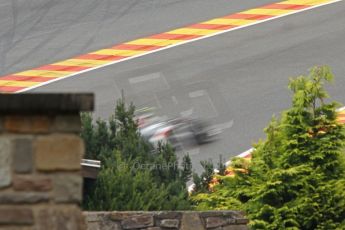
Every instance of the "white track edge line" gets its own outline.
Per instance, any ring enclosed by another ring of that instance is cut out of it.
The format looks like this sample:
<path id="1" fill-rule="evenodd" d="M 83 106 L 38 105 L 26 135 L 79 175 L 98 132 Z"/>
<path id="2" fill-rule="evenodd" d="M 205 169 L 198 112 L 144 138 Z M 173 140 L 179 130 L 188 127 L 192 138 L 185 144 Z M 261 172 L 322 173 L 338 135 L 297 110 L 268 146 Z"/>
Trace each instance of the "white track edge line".
<path id="1" fill-rule="evenodd" d="M 270 18 L 264 20 L 260 20 L 256 22 L 246 25 L 244 25 L 228 29 L 229 30 L 223 30 L 219 32 L 212 34 L 193 39 L 189 40 L 183 42 L 168 46 L 142 54 L 126 58 L 112 62 L 85 70 L 59 78 L 49 81 L 30 87 L 20 90 L 14 93 L 20 93 L 28 91 L 42 86 L 74 76 L 102 68 L 115 64 L 137 58 L 154 53 L 171 48 L 189 43 L 208 38 L 226 33 L 232 31 L 248 27 L 269 21 L 284 17 L 302 12 L 310 10 L 316 8 L 342 1 L 344 0 L 335 0 L 330 2 L 329 2 L 318 5 L 313 6 L 300 10 L 292 12 L 282 15 Z M 142 38 L 137 38 L 140 39 L 146 38 L 144 37 Z M 131 41 L 127 41 L 129 42 L 133 41 L 132 39 Z M 251 9 L 255 9 L 257 8 L 253 8 Z M 180 27 L 183 28 L 185 27 Z M 98 51 L 93 51 L 96 52 Z M 67 60 L 69 59 L 64 59 Z"/>
<path id="2" fill-rule="evenodd" d="M 251 154 L 251 153 L 254 149 L 255 148 L 251 148 L 247 150 L 238 155 L 234 156 L 235 157 L 245 157 L 250 154 Z M 229 161 L 225 162 L 225 165 L 228 166 L 230 165 L 231 161 L 230 159 Z"/>
<path id="3" fill-rule="evenodd" d="M 338 112 L 345 110 L 345 106 L 344 106 L 342 107 L 341 107 L 335 110 Z"/>

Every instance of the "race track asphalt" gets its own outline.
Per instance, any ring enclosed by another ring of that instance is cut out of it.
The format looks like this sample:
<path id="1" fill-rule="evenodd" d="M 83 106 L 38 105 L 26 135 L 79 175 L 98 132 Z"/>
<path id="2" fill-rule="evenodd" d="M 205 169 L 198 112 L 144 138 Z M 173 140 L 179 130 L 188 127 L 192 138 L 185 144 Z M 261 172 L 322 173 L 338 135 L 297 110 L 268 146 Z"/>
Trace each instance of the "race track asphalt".
<path id="1" fill-rule="evenodd" d="M 0 2 L 0 76 L 29 69 L 69 58 L 77 55 L 86 53 L 138 38 L 162 32 L 201 21 L 240 11 L 273 2 L 275 0 L 260 0 L 256 1 L 246 0 L 127 0 L 6 0 Z"/>
<path id="2" fill-rule="evenodd" d="M 226 127 L 219 141 L 206 145 L 185 149 L 190 153 L 196 170 L 200 171 L 199 161 L 211 158 L 216 161 L 221 153 L 226 159 L 248 149 L 252 143 L 264 137 L 263 130 L 272 116 L 289 107 L 291 95 L 287 88 L 289 77 L 307 74 L 309 68 L 315 65 L 326 64 L 332 68 L 335 74 L 335 84 L 328 87 L 333 100 L 345 102 L 344 85 L 345 87 L 345 1 L 336 3 L 285 17 L 173 48 L 103 68 L 38 88 L 30 92 L 96 92 L 96 109 L 95 116 L 107 117 L 112 113 L 115 100 L 120 97 L 122 88 L 128 101 L 133 101 L 138 106 L 156 106 L 159 114 L 172 116 L 184 113 L 190 113 Z M 78 40 L 87 29 L 80 26 L 83 22 L 70 27 L 80 29 L 79 34 L 65 37 L 56 31 L 58 36 L 47 40 L 44 44 L 58 44 L 62 40 L 68 45 L 51 50 L 32 43 L 26 40 L 34 54 L 23 48 L 23 53 L 16 54 L 20 64 L 15 63 L 15 57 L 9 56 L 3 68 L 4 73 L 29 68 L 46 60 L 50 52 L 56 59 L 63 59 L 78 53 L 84 53 L 128 40 L 211 18 L 268 3 L 263 1 L 254 4 L 247 1 L 217 1 L 218 7 L 214 6 L 214 1 L 170 1 L 171 5 L 167 5 L 153 1 L 145 1 L 149 4 L 158 3 L 151 11 L 161 15 L 163 22 L 156 19 L 150 23 L 149 12 L 140 7 L 143 1 L 132 1 L 137 3 L 118 19 L 110 19 L 112 13 L 107 13 L 110 26 L 112 20 L 116 23 L 112 29 L 107 26 L 100 26 L 98 33 L 89 26 L 90 36 L 79 44 Z M 142 13 L 137 22 L 148 20 L 136 27 L 127 14 L 134 15 L 136 11 Z M 116 27 L 118 21 L 126 19 L 131 27 Z M 106 37 L 101 36 L 100 31 L 106 31 Z M 177 21 L 168 22 L 175 16 Z M 45 22 L 48 31 L 49 20 Z M 66 7 L 69 1 L 63 1 Z M 189 11 L 183 11 L 188 5 Z M 116 38 L 116 31 L 121 34 Z M 227 8 L 227 4 L 234 4 Z M 108 37 L 115 36 L 112 40 Z"/>

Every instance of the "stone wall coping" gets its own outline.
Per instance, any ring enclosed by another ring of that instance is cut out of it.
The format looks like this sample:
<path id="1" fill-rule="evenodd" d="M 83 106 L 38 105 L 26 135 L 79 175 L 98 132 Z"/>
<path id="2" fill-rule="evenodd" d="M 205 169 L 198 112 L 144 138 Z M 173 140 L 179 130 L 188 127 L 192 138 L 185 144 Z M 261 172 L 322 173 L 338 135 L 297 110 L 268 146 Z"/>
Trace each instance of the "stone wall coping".
<path id="1" fill-rule="evenodd" d="M 0 114 L 4 115 L 5 114 L 25 115 L 36 114 L 42 115 L 47 114 L 57 114 L 76 113 L 80 112 L 93 111 L 94 107 L 94 95 L 91 93 L 37 93 L 33 94 L 29 93 L 24 93 L 22 94 L 0 94 Z"/>
<path id="2" fill-rule="evenodd" d="M 186 211 L 180 210 L 182 211 L 83 211 L 84 215 L 89 216 L 111 216 L 111 219 L 120 219 L 132 216 L 134 216 L 149 215 L 154 216 L 159 219 L 172 218 L 179 218 L 183 215 L 189 214 L 193 215 L 197 215 L 203 218 L 214 217 L 219 217 L 223 218 L 224 217 L 234 219 L 241 219 L 245 218 L 246 214 L 242 211 L 226 210 L 202 211 L 196 211 L 184 210 Z"/>
<path id="3" fill-rule="evenodd" d="M 191 211 L 187 210 L 175 211 L 164 210 L 160 211 L 84 211 L 84 213 L 95 214 L 106 214 L 117 213 L 132 214 L 136 215 L 137 214 L 155 214 L 174 213 L 184 213 L 203 214 L 200 216 L 214 216 L 229 215 L 233 214 L 244 215 L 245 213 L 241 211 L 227 210 L 220 210 L 200 211 Z"/>
<path id="4" fill-rule="evenodd" d="M 89 230 L 109 229 L 124 230 L 126 229 L 131 230 L 163 230 L 167 229 L 192 230 L 190 229 L 211 230 L 224 229 L 231 230 L 248 230 L 248 220 L 246 217 L 244 212 L 240 211 L 227 210 L 211 211 L 191 211 L 188 210 L 184 211 L 107 211 L 84 211 L 83 213 Z"/>

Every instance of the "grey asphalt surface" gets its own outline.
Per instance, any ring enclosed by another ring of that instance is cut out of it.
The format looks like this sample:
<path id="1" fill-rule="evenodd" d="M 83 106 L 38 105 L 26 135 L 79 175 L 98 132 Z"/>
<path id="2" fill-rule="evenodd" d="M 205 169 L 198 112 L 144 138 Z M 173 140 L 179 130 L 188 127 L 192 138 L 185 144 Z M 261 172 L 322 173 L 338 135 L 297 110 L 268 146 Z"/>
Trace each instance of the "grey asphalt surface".
<path id="1" fill-rule="evenodd" d="M 289 107 L 291 95 L 287 88 L 289 77 L 307 74 L 309 68 L 315 65 L 324 64 L 331 66 L 336 76 L 335 83 L 328 88 L 333 99 L 345 102 L 344 85 L 345 87 L 345 0 L 337 3 L 296 14 L 206 39 L 162 51 L 86 73 L 33 90 L 32 92 L 96 92 L 96 116 L 107 117 L 112 113 L 116 98 L 120 97 L 121 89 L 124 89 L 127 100 L 132 100 L 139 107 L 148 105 L 157 107 L 159 114 L 173 116 L 182 113 L 191 113 L 227 127 L 223 132 L 219 141 L 206 145 L 185 149 L 190 153 L 196 170 L 200 171 L 199 161 L 210 158 L 217 160 L 220 153 L 227 158 L 238 154 L 247 149 L 260 138 L 264 137 L 263 130 L 272 116 Z M 190 17 L 187 23 L 177 22 L 171 27 L 162 23 L 160 29 L 168 29 L 208 19 L 182 13 L 177 20 L 182 20 L 181 17 Z M 210 17 L 216 17 L 231 13 L 233 8 L 222 11 L 226 1 L 219 1 L 221 11 Z M 70 48 L 79 45 L 71 37 Z M 203 1 L 190 1 L 191 5 L 198 3 L 202 5 Z M 161 31 L 154 31 L 151 24 L 148 34 Z M 137 36 L 148 35 L 144 32 L 137 31 Z M 15 69 L 21 67 L 15 65 L 6 69 Z M 66 48 L 62 55 L 71 52 Z M 203 9 L 207 15 L 212 10 Z M 87 52 L 89 47 L 85 46 L 82 50 Z M 95 42 L 99 35 L 94 35 Z M 238 1 L 235 5 L 242 5 Z M 46 51 L 43 47 L 42 54 Z"/>
<path id="2" fill-rule="evenodd" d="M 86 53 L 145 36 L 167 31 L 175 28 L 240 11 L 272 2 L 275 0 L 260 0 L 256 1 L 246 0 L 1 0 L 0 5 L 0 76 L 40 66 L 73 57 L 73 56 Z"/>

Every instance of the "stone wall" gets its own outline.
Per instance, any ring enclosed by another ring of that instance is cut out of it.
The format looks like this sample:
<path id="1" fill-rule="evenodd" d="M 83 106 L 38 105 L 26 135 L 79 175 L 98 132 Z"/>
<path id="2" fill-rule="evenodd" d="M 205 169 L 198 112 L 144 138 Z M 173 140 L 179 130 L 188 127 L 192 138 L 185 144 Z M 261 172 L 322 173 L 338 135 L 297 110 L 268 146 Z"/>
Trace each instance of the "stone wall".
<path id="1" fill-rule="evenodd" d="M 19 230 L 80 230 L 85 229 L 84 218 L 79 207 L 82 197 L 81 159 L 84 152 L 84 144 L 79 136 L 80 128 L 79 111 L 89 111 L 93 109 L 93 95 L 87 94 L 78 95 L 62 94 L 19 94 L 17 95 L 0 95 L 0 229 Z"/>
<path id="2" fill-rule="evenodd" d="M 160 212 L 85 212 L 84 214 L 87 226 L 87 230 L 129 230 L 133 229 L 148 230 L 170 230 L 174 229 L 187 230 L 204 230 L 208 229 L 219 230 L 248 230 L 247 225 L 248 221 L 241 212 L 233 211 L 217 211 L 201 212 L 183 211 L 179 212 L 169 211 L 164 211 Z"/>

